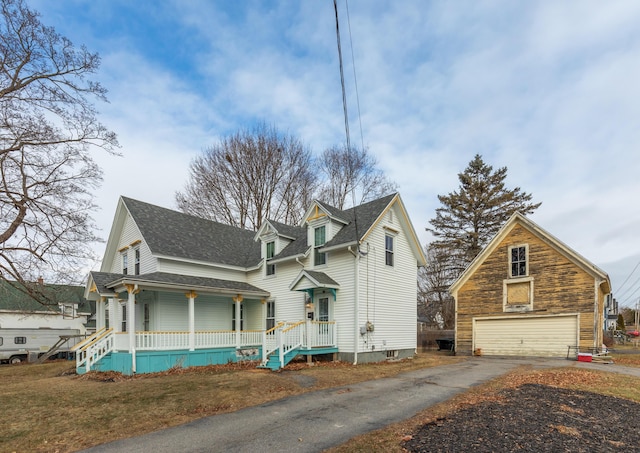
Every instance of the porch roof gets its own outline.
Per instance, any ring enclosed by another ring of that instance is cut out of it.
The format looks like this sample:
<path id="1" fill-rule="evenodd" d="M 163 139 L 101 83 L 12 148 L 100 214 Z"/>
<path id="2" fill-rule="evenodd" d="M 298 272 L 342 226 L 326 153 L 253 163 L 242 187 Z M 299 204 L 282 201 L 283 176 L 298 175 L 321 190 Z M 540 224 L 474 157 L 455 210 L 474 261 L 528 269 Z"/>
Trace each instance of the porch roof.
<path id="1" fill-rule="evenodd" d="M 197 290 L 209 293 L 227 294 L 231 295 L 240 294 L 247 296 L 262 297 L 268 297 L 270 293 L 262 289 L 244 282 L 225 280 L 219 279 L 158 272 L 140 275 L 131 275 L 91 272 L 91 276 L 96 284 L 97 290 L 101 295 L 108 294 L 113 294 L 116 288 L 128 284 L 133 284 L 145 288 L 181 290 Z"/>
<path id="2" fill-rule="evenodd" d="M 340 285 L 328 275 L 322 272 L 307 270 L 302 270 L 299 274 L 293 281 L 290 286 L 291 290 L 303 291 L 312 288 L 320 288 L 339 289 Z M 304 283 L 305 279 L 307 283 Z"/>

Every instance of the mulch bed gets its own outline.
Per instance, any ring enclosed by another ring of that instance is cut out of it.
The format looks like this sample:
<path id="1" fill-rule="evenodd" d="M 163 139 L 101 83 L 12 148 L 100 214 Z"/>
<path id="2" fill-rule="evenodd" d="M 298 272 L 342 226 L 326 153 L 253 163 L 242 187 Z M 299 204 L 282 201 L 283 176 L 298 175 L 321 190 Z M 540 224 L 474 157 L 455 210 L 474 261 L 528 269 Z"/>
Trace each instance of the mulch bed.
<path id="1" fill-rule="evenodd" d="M 589 392 L 563 389 L 539 384 L 526 384 L 516 388 L 509 388 L 500 392 L 495 400 L 482 402 L 458 411 L 449 416 L 424 425 L 402 446 L 412 452 L 583 452 L 640 452 L 640 404 L 632 401 Z"/>

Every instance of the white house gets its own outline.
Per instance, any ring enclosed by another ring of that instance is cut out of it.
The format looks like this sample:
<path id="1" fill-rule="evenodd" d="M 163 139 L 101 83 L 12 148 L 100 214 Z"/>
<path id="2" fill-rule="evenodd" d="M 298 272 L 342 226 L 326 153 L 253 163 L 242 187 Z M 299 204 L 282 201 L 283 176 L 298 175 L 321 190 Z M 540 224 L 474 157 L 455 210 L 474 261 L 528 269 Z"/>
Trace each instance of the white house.
<path id="1" fill-rule="evenodd" d="M 277 370 L 297 355 L 334 354 L 341 360 L 359 363 L 413 355 L 416 347 L 416 316 L 417 268 L 426 263 L 421 247 L 399 194 L 393 194 L 347 210 L 340 210 L 317 201 L 311 205 L 299 225 L 294 226 L 266 220 L 256 233 L 123 197 L 119 200 L 100 272 L 90 272 L 85 294 L 88 299 L 96 300 L 97 333 L 77 348 L 78 373 L 93 369 L 138 373 L 161 371 L 176 366 L 195 366 L 249 359 L 261 360 L 263 366 Z"/>
<path id="2" fill-rule="evenodd" d="M 83 298 L 83 288 L 79 286 L 52 284 L 46 284 L 42 281 L 31 283 L 43 297 L 43 301 L 39 302 L 14 288 L 7 282 L 0 282 L 0 329 L 62 329 L 77 330 L 81 335 L 93 330 L 91 322 L 92 310 L 91 304 Z"/>

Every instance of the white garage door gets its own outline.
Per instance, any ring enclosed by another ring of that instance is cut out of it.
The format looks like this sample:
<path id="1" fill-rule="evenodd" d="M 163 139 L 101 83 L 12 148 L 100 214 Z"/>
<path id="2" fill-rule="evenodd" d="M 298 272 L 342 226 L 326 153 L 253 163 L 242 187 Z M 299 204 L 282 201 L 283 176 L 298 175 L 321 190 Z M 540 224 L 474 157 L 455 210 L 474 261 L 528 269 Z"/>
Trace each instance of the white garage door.
<path id="1" fill-rule="evenodd" d="M 537 356 L 566 356 L 568 345 L 576 346 L 578 339 L 578 316 L 573 314 L 568 316 L 548 316 L 519 318 L 479 319 L 474 319 L 474 350 L 480 349 L 482 355 Z"/>

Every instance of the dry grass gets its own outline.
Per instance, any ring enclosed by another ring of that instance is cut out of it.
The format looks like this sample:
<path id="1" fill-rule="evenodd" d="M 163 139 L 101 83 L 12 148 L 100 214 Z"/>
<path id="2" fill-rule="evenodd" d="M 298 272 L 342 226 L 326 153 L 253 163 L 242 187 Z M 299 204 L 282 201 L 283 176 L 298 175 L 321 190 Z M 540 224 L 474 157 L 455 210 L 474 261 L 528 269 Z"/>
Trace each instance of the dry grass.
<path id="1" fill-rule="evenodd" d="M 640 402 L 640 378 L 601 371 L 573 368 L 563 368 L 535 371 L 528 367 L 522 367 L 513 372 L 470 390 L 449 400 L 427 409 L 410 419 L 355 438 L 340 446 L 329 450 L 330 453 L 345 453 L 379 451 L 404 453 L 401 443 L 406 440 L 423 425 L 442 419 L 455 412 L 484 401 L 499 401 L 498 391 L 507 388 L 515 388 L 528 383 L 534 383 L 556 387 L 594 392 Z M 637 364 L 640 363 L 640 356 L 632 356 L 627 358 Z M 563 427 L 555 427 L 561 431 Z"/>
<path id="2" fill-rule="evenodd" d="M 413 359 L 355 366 L 338 362 L 326 362 L 310 367 L 303 363 L 293 363 L 280 373 L 257 369 L 252 365 L 210 366 L 128 377 L 115 373 L 92 373 L 82 376 L 73 375 L 73 363 L 63 361 L 51 363 L 0 367 L 0 382 L 3 422 L 0 426 L 0 452 L 71 452 L 94 445 L 181 424 L 205 416 L 227 412 L 310 391 L 380 378 L 411 370 L 457 362 L 463 359 L 438 353 L 423 353 Z"/>

